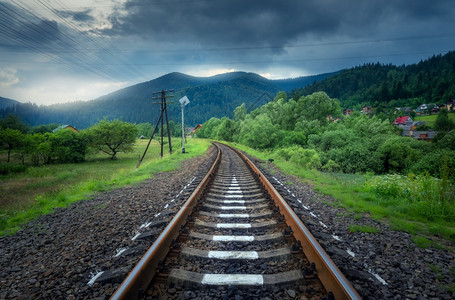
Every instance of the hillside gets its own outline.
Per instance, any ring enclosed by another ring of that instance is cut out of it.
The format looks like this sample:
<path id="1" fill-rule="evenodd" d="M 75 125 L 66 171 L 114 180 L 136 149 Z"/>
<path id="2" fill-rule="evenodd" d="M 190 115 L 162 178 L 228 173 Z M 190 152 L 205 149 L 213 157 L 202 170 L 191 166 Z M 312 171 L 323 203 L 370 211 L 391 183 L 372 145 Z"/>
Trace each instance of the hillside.
<path id="1" fill-rule="evenodd" d="M 21 103 L 15 100 L 10 99 L 2 97 L 0 97 L 0 109 L 4 109 L 5 108 L 14 106 L 16 104 Z"/>
<path id="2" fill-rule="evenodd" d="M 351 107 L 369 105 L 376 107 L 416 106 L 422 103 L 440 103 L 455 98 L 455 50 L 444 55 L 437 55 L 419 63 L 406 66 L 382 65 L 378 63 L 365 65 L 340 71 L 340 72 L 321 81 L 317 81 L 298 90 L 300 95 L 308 95 L 318 91 L 324 91 L 331 97 L 339 99 L 343 107 Z"/>
<path id="3" fill-rule="evenodd" d="M 174 72 L 155 79 L 128 87 L 87 102 L 76 102 L 43 106 L 29 103 L 17 105 L 14 112 L 25 122 L 34 125 L 54 123 L 71 124 L 77 128 L 84 128 L 88 127 L 104 117 L 109 119 L 120 118 L 125 121 L 137 123 L 146 122 L 155 123 L 159 116 L 159 106 L 152 104 L 152 93 L 163 90 L 173 89 L 175 96 L 172 103 L 168 105 L 169 119 L 176 121 L 180 121 L 180 108 L 178 100 L 185 95 L 192 101 L 186 108 L 185 120 L 188 125 L 193 125 L 204 122 L 213 117 L 231 116 L 234 109 L 245 101 L 247 107 L 253 108 L 261 105 L 273 98 L 278 91 L 295 89 L 316 80 L 330 76 L 325 74 L 315 76 L 303 77 L 286 80 L 269 80 L 255 73 L 235 72 L 217 75 L 210 77 L 196 77 Z M 0 111 L 0 118 L 10 113 L 14 113 L 9 107 Z"/>

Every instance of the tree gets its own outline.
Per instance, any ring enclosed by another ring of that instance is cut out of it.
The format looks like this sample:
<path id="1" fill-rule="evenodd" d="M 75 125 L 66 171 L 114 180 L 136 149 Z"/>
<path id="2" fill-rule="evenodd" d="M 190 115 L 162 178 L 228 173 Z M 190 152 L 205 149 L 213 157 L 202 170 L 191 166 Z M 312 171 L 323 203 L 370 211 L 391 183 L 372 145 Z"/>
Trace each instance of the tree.
<path id="1" fill-rule="evenodd" d="M 49 141 L 52 151 L 49 155 L 52 159 L 56 159 L 60 163 L 78 163 L 84 161 L 87 148 L 87 142 L 85 137 L 83 133 L 78 133 L 68 130 L 61 130 L 57 132 L 49 135 Z"/>
<path id="2" fill-rule="evenodd" d="M 117 152 L 127 152 L 132 151 L 136 136 L 137 130 L 136 126 L 130 123 L 121 121 L 117 119 L 112 121 L 104 119 L 87 130 L 89 146 L 94 148 L 111 156 L 110 159 L 115 160 Z"/>
<path id="3" fill-rule="evenodd" d="M 7 128 L 3 130 L 0 130 L 0 143 L 3 143 L 7 145 L 8 151 L 7 161 L 9 164 L 10 160 L 11 151 L 21 145 L 23 141 L 23 135 L 20 131 L 16 129 Z"/>
<path id="4" fill-rule="evenodd" d="M 341 110 L 339 100 L 330 98 L 325 92 L 317 92 L 310 95 L 302 98 L 297 102 L 297 106 L 303 119 L 307 121 L 316 120 L 320 121 L 322 123 L 327 123 L 326 119 L 328 115 L 337 116 L 341 114 Z"/>
<path id="5" fill-rule="evenodd" d="M 8 128 L 18 130 L 23 133 L 26 133 L 28 130 L 28 125 L 22 122 L 18 116 L 9 114 L 4 119 L 0 119 L 0 127 L 5 129 Z"/>
<path id="6" fill-rule="evenodd" d="M 438 113 L 438 115 L 435 121 L 434 128 L 437 131 L 442 131 L 447 132 L 453 129 L 455 129 L 455 125 L 453 121 L 450 119 L 449 119 L 447 110 L 443 109 Z"/>

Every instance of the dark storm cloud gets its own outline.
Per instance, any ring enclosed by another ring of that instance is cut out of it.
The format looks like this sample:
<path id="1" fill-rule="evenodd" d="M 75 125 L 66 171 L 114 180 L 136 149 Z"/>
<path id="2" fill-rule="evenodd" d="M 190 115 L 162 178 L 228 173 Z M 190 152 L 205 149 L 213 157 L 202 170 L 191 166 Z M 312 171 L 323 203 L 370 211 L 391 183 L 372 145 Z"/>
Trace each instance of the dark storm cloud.
<path id="1" fill-rule="evenodd" d="M 0 2 L 0 26 L 2 37 L 0 40 L 0 46 L 9 47 L 28 48 L 37 49 L 50 46 L 52 43 L 61 39 L 61 32 L 57 22 L 50 20 L 40 19 L 21 10 L 9 4 Z"/>
<path id="2" fill-rule="evenodd" d="M 92 10 L 88 9 L 86 9 L 86 10 L 78 12 L 66 11 L 59 11 L 59 13 L 62 17 L 69 18 L 77 22 L 91 22 L 95 21 L 95 19 L 91 14 Z"/>
<path id="3" fill-rule="evenodd" d="M 429 20 L 454 18 L 454 6 L 451 1 L 434 1 L 430 3 L 425 0 L 408 0 L 394 1 L 372 0 L 365 1 L 351 0 L 342 1 L 336 0 L 285 0 L 281 1 L 271 0 L 254 1 L 250 0 L 184 1 L 152 2 L 148 0 L 131 0 L 126 3 L 122 13 L 112 15 L 113 28 L 106 34 L 119 35 L 134 35 L 157 41 L 174 42 L 192 42 L 211 47 L 235 45 L 285 46 L 299 38 L 307 38 L 313 41 L 342 35 L 353 38 L 370 36 L 379 29 L 383 30 L 389 26 L 392 34 L 397 21 L 405 26 L 414 23 Z"/>

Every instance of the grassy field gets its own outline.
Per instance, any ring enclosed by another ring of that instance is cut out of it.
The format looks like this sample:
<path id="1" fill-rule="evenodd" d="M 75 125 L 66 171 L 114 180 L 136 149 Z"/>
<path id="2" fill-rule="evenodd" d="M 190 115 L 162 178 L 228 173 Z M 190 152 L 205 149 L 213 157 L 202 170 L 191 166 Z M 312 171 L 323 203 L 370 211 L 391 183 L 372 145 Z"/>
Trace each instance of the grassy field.
<path id="1" fill-rule="evenodd" d="M 418 116 L 417 116 L 413 119 L 416 121 L 424 121 L 429 127 L 433 127 L 436 119 L 437 118 L 437 114 L 432 114 L 434 115 Z M 448 114 L 449 119 L 451 119 L 454 123 L 455 121 L 455 112 L 454 114 L 453 112 Z"/>
<path id="2" fill-rule="evenodd" d="M 181 153 L 180 140 L 176 139 L 173 143 L 173 155 L 168 154 L 169 148 L 165 149 L 165 155 L 163 159 L 159 158 L 160 148 L 158 143 L 153 141 L 140 168 L 136 170 L 136 165 L 146 146 L 148 140 L 137 140 L 134 151 L 129 153 L 119 153 L 116 160 L 110 160 L 107 155 L 99 154 L 88 156 L 86 162 L 75 164 L 58 164 L 35 167 L 28 167 L 24 172 L 13 175 L 0 177 L 0 235 L 14 233 L 25 223 L 42 214 L 48 213 L 57 207 L 64 207 L 73 202 L 90 198 L 90 195 L 98 191 L 103 191 L 140 182 L 159 172 L 171 171 L 178 168 L 180 162 L 185 159 L 204 154 L 210 144 L 208 140 L 191 139 L 185 144 L 186 154 Z M 6 161 L 3 152 L 0 156 L 2 162 Z"/>
<path id="3" fill-rule="evenodd" d="M 384 181 L 387 176 L 383 176 L 356 174 L 324 173 L 316 170 L 310 170 L 302 168 L 292 163 L 279 158 L 268 152 L 262 152 L 237 144 L 236 147 L 254 156 L 266 161 L 270 158 L 274 158 L 274 163 L 282 172 L 297 176 L 314 187 L 314 189 L 324 194 L 332 196 L 339 201 L 328 205 L 339 205 L 347 209 L 347 213 L 356 218 L 366 214 L 377 220 L 381 220 L 388 223 L 393 230 L 401 230 L 411 233 L 416 244 L 422 247 L 439 246 L 438 242 L 432 237 L 441 237 L 455 244 L 455 225 L 453 220 L 437 217 L 445 212 L 441 209 L 441 203 L 437 202 L 418 200 L 409 200 L 400 195 L 394 195 L 390 196 L 379 194 L 372 187 L 375 181 L 380 180 Z M 423 181 L 424 193 L 441 193 L 438 189 L 429 188 L 433 181 L 438 179 L 421 177 L 409 178 L 402 175 L 399 180 L 410 186 L 416 185 L 419 181 Z M 455 203 L 449 204 L 453 216 Z M 357 228 L 352 228 L 349 230 L 364 230 Z M 389 191 L 397 187 L 393 186 Z"/>

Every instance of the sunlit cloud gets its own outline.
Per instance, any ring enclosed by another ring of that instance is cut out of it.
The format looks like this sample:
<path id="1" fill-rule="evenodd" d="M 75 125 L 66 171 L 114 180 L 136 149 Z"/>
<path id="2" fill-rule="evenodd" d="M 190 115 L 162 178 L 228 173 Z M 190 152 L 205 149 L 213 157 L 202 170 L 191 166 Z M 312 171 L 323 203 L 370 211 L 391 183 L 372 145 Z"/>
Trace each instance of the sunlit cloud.
<path id="1" fill-rule="evenodd" d="M 4 69 L 0 69 L 0 87 L 9 87 L 18 83 L 19 83 L 19 78 L 17 75 L 17 70 L 16 70 L 12 68 L 2 68 Z"/>

